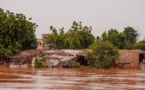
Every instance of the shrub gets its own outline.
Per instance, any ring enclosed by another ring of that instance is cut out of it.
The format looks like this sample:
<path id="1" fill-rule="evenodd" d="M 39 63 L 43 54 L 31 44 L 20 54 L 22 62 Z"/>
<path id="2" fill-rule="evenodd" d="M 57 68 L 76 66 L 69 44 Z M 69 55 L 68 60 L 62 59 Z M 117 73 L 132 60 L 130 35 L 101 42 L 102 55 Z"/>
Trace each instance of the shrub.
<path id="1" fill-rule="evenodd" d="M 37 68 L 46 67 L 47 66 L 45 62 L 46 60 L 45 54 L 46 55 L 45 53 L 42 53 L 39 58 L 36 58 L 34 63 L 34 67 Z"/>
<path id="2" fill-rule="evenodd" d="M 77 62 L 73 60 L 71 60 L 68 65 L 69 67 L 78 68 L 80 67 L 80 64 Z"/>
<path id="3" fill-rule="evenodd" d="M 43 67 L 42 62 L 37 58 L 36 58 L 34 63 L 35 63 L 34 67 L 36 68 L 40 68 Z"/>
<path id="4" fill-rule="evenodd" d="M 88 52 L 86 56 L 86 58 L 88 61 L 88 65 L 91 67 L 99 68 L 103 69 L 107 69 L 113 67 L 113 66 L 116 62 L 116 60 L 118 60 L 119 55 L 118 50 L 117 48 L 113 46 L 110 42 L 97 42 L 93 44 L 93 46 L 92 44 L 90 48 L 92 49 L 92 52 Z"/>
<path id="5" fill-rule="evenodd" d="M 145 51 L 145 40 L 142 40 L 142 41 L 135 43 L 132 48 L 135 49 L 139 49 Z"/>

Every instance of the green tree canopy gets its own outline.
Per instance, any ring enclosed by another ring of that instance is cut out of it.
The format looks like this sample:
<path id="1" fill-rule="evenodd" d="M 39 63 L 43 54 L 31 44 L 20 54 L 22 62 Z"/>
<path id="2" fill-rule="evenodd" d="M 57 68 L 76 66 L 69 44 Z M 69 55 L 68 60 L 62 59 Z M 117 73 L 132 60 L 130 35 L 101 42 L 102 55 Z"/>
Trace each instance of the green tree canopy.
<path id="1" fill-rule="evenodd" d="M 134 28 L 127 26 L 129 27 L 125 27 L 123 32 L 126 34 L 126 39 L 127 43 L 131 46 L 130 47 L 134 44 L 135 44 L 137 40 L 139 35 L 137 30 L 134 29 Z"/>
<path id="2" fill-rule="evenodd" d="M 97 42 L 93 44 L 92 44 L 90 48 L 91 48 L 92 52 L 87 53 L 86 60 L 87 58 L 89 66 L 97 68 L 106 69 L 113 67 L 113 66 L 116 62 L 116 60 L 118 60 L 119 55 L 118 50 L 117 48 L 112 45 L 114 44 L 111 44 L 111 43 L 107 41 L 108 42 Z"/>
<path id="3" fill-rule="evenodd" d="M 65 33 L 64 30 L 64 28 L 57 30 L 52 26 L 50 26 L 50 29 L 52 32 L 48 38 L 47 37 L 47 42 L 49 45 L 50 46 L 54 46 L 58 48 L 59 49 L 81 49 L 88 48 L 88 46 L 92 44 L 95 40 L 95 36 L 94 38 L 93 34 L 91 34 L 92 27 L 84 26 L 82 26 L 81 22 L 77 23 L 78 22 L 74 21 L 71 28 Z"/>
<path id="4" fill-rule="evenodd" d="M 145 51 L 145 40 L 141 40 L 143 41 L 140 41 L 136 43 L 131 47 L 134 49 L 139 49 Z"/>
<path id="5" fill-rule="evenodd" d="M 31 18 L 30 17 L 28 21 L 24 14 L 15 14 L 7 10 L 6 12 L 2 9 L 0 7 L 0 58 L 5 58 L 3 57 L 7 58 L 16 53 L 22 50 L 35 49 L 37 47 L 37 43 L 36 39 L 37 41 L 35 34 L 36 26 L 37 26 L 36 24 L 31 22 Z"/>
<path id="6" fill-rule="evenodd" d="M 120 49 L 124 49 L 126 45 L 125 41 L 126 39 L 126 35 L 123 33 L 118 32 L 116 29 L 110 29 L 107 34 L 106 30 L 102 35 L 101 37 L 102 39 L 102 41 L 106 42 L 104 41 L 108 41 L 112 43 L 112 44 Z"/>

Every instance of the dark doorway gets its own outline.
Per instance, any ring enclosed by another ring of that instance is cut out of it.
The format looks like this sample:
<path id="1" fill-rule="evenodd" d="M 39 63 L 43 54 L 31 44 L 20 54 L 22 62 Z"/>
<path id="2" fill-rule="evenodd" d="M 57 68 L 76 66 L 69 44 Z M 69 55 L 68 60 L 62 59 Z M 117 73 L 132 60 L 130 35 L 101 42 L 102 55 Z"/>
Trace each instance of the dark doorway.
<path id="1" fill-rule="evenodd" d="M 140 53 L 139 56 L 139 64 L 144 63 L 145 63 L 145 53 Z"/>

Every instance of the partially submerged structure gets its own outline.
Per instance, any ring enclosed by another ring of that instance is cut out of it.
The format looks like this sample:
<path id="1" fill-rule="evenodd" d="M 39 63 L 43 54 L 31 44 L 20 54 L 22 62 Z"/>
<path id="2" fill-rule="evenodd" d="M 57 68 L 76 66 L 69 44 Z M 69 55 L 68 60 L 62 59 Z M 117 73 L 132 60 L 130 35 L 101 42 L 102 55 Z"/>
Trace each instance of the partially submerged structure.
<path id="1" fill-rule="evenodd" d="M 140 67 L 140 65 L 143 61 L 144 58 L 145 60 L 145 54 L 142 53 L 145 53 L 141 50 L 119 50 L 119 55 L 120 55 L 119 59 L 116 63 L 116 66 L 122 68 L 128 67 L 129 68 L 136 68 Z"/>
<path id="2" fill-rule="evenodd" d="M 68 64 L 70 60 L 73 60 L 80 63 L 81 65 L 82 63 L 78 61 L 82 58 L 79 57 L 83 57 L 81 61 L 85 60 L 84 59 L 84 53 L 82 51 L 76 50 L 49 50 L 44 52 L 46 55 L 47 60 L 46 61 L 48 65 L 48 67 L 68 67 Z"/>
<path id="3" fill-rule="evenodd" d="M 39 57 L 41 53 L 45 53 L 46 60 L 45 63 L 48 67 L 68 67 L 68 63 L 72 60 L 79 63 L 81 65 L 87 65 L 87 60 L 85 60 L 85 53 L 83 51 L 79 50 L 48 50 L 44 51 L 40 50 L 25 50 L 27 51 L 23 51 L 18 54 L 15 55 L 11 57 L 10 65 L 21 65 L 28 64 L 34 66 L 34 58 Z M 144 66 L 145 68 L 145 52 L 144 52 L 141 50 L 119 50 L 119 55 L 120 55 L 119 59 L 116 63 L 115 67 L 124 68 L 137 68 L 141 66 Z"/>
<path id="4" fill-rule="evenodd" d="M 23 51 L 11 57 L 10 62 L 9 60 L 10 66 L 11 67 L 13 67 L 23 65 L 25 64 L 30 65 L 32 62 L 32 58 L 40 55 L 41 53 L 41 51 L 39 50 L 26 50 L 24 51 Z"/>

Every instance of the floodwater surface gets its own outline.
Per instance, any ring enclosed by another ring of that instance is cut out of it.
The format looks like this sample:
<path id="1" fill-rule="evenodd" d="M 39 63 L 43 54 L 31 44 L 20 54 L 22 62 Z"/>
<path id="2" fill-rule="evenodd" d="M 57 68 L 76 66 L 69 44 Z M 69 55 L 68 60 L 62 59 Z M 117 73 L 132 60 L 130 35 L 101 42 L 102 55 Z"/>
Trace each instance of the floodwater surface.
<path id="1" fill-rule="evenodd" d="M 0 90 L 145 90 L 145 71 L 138 70 L 134 69 L 130 69 L 124 70 L 126 69 L 121 70 L 117 69 L 101 70 L 95 69 L 59 69 L 53 68 L 47 69 L 43 69 L 23 68 L 0 68 Z"/>

